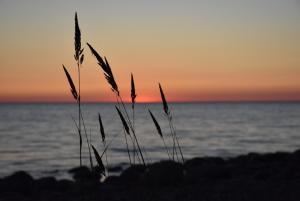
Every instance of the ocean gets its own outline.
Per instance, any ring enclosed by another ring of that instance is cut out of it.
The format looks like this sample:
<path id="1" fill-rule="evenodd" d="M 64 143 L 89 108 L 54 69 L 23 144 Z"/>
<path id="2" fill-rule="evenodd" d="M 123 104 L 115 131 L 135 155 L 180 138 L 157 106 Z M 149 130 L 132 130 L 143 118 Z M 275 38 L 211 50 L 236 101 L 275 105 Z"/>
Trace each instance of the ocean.
<path id="1" fill-rule="evenodd" d="M 255 151 L 260 153 L 282 151 L 293 151 L 300 148 L 300 102 L 261 102 L 245 103 L 229 102 L 219 103 L 174 103 L 169 105 L 172 112 L 173 120 L 182 150 L 183 154 L 186 159 L 203 156 L 218 156 L 226 158 Z M 0 104 L 0 177 L 6 176 L 18 170 L 26 170 L 35 177 L 48 176 L 54 176 L 58 178 L 68 178 L 67 170 L 79 165 L 79 139 L 73 119 L 77 122 L 77 105 L 73 104 Z M 101 104 L 82 104 L 82 110 L 88 136 L 91 136 L 91 141 L 101 154 L 103 147 L 99 130 L 98 113 L 101 113 L 107 140 L 111 143 L 107 151 L 108 163 L 110 167 L 127 167 L 129 162 L 122 124 L 116 111 L 114 104 L 99 103 Z M 147 163 L 168 159 L 163 143 L 157 132 L 149 114 L 148 109 L 152 111 L 160 124 L 168 146 L 172 146 L 168 122 L 163 113 L 161 104 L 137 104 L 135 112 L 135 128 L 137 137 L 144 152 L 145 158 Z M 88 150 L 85 137 L 83 140 L 83 164 L 89 165 Z M 131 116 L 131 105 L 127 104 L 129 115 Z"/>

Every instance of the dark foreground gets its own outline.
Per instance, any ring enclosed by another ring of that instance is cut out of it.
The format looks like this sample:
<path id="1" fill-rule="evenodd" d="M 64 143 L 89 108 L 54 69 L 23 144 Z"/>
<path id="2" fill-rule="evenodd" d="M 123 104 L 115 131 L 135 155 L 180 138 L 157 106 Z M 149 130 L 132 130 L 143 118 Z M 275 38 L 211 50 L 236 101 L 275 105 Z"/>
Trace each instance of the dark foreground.
<path id="1" fill-rule="evenodd" d="M 275 153 L 262 155 L 253 153 L 226 160 L 219 158 L 196 158 L 189 160 L 183 165 L 169 161 L 165 161 L 149 165 L 147 169 L 142 166 L 131 167 L 127 169 L 118 177 L 109 177 L 103 184 L 94 179 L 87 168 L 76 168 L 71 171 L 74 176 L 75 181 L 65 180 L 57 180 L 52 177 L 43 178 L 35 180 L 25 172 L 17 172 L 10 176 L 0 179 L 0 201 L 4 200 L 19 201 L 31 200 L 52 201 L 60 201 L 64 200 L 73 201 L 85 200 L 89 201 L 100 200 L 108 201 L 113 200 L 119 201 L 124 200 L 132 201 L 137 200 L 165 201 L 182 200 L 227 201 L 300 201 L 300 150 L 293 153 Z"/>

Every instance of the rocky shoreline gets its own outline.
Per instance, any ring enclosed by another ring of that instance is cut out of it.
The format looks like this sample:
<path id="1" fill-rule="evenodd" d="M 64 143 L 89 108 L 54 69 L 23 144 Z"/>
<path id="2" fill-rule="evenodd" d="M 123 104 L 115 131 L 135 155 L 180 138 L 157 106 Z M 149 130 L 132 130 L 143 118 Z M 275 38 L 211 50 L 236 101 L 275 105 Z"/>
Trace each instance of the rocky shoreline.
<path id="1" fill-rule="evenodd" d="M 113 200 L 117 201 L 124 200 L 155 201 L 182 200 L 191 201 L 195 200 L 216 201 L 285 201 L 300 201 L 300 149 L 292 153 L 281 152 L 264 154 L 251 153 L 232 158 L 225 160 L 218 157 L 210 157 L 194 158 L 189 160 L 182 164 L 171 161 L 163 161 L 148 165 L 146 168 L 140 165 L 132 166 L 123 171 L 120 176 L 110 176 L 102 183 L 85 167 L 72 169 L 70 172 L 73 176 L 74 180 L 58 180 L 53 177 L 47 177 L 35 179 L 27 173 L 23 171 L 16 172 L 9 176 L 0 179 L 0 201 L 24 201 L 28 200 L 51 201 L 62 201 L 66 200 L 79 201 L 87 200 L 91 201 L 102 200 L 108 201 Z"/>

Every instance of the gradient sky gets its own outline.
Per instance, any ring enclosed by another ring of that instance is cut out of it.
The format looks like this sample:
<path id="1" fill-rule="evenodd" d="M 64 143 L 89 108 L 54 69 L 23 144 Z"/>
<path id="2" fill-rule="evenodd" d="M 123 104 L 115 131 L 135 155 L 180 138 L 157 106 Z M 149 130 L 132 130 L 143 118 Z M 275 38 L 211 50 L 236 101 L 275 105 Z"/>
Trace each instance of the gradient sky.
<path id="1" fill-rule="evenodd" d="M 130 71 L 134 74 L 139 102 L 159 100 L 158 81 L 163 85 L 168 100 L 175 101 L 274 100 L 300 100 L 300 0 L 225 0 L 182 1 L 168 0 L 134 1 L 112 1 L 39 0 L 0 0 L 0 102 L 42 101 L 73 101 L 62 67 L 64 63 L 76 81 L 76 68 L 73 56 L 74 52 L 74 12 L 78 12 L 83 44 L 90 42 L 99 53 L 106 56 L 110 62 L 117 82 L 125 99 L 130 93 Z M 99 67 L 87 48 L 84 49 L 86 59 L 82 68 L 82 101 L 112 101 L 114 97 Z"/>

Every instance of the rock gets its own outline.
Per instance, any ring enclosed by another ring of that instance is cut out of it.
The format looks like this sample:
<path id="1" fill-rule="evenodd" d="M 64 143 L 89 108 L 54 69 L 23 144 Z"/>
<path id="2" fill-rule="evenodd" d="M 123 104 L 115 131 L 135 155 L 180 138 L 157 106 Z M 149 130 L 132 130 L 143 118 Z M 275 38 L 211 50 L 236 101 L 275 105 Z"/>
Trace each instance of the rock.
<path id="1" fill-rule="evenodd" d="M 0 196 L 0 200 L 3 201 L 32 201 L 32 198 L 31 197 L 27 197 L 26 195 L 16 192 L 7 192 L 5 193 L 1 193 Z"/>
<path id="2" fill-rule="evenodd" d="M 30 195 L 32 192 L 33 187 L 34 183 L 34 179 L 27 173 L 24 171 L 19 171 L 9 176 L 4 178 L 1 183 L 2 183 L 1 187 L 0 192 L 17 192 L 26 195 Z"/>
<path id="3" fill-rule="evenodd" d="M 108 172 L 114 172 L 118 173 L 122 172 L 123 169 L 122 166 L 115 166 L 113 167 L 109 167 L 107 168 Z"/>
<path id="4" fill-rule="evenodd" d="M 59 180 L 57 183 L 57 190 L 61 192 L 65 192 L 71 189 L 74 184 L 74 182 L 66 179 L 61 179 L 63 180 Z"/>
<path id="5" fill-rule="evenodd" d="M 162 162 L 155 163 L 148 166 L 146 171 L 144 175 L 144 182 L 149 185 L 157 185 L 155 186 L 164 185 L 175 185 L 182 182 L 184 177 L 183 170 L 183 165 L 179 163 L 172 161 L 160 161 Z"/>
<path id="6" fill-rule="evenodd" d="M 204 158 L 195 158 L 187 161 L 184 165 L 186 173 L 185 180 L 188 183 L 200 183 L 210 181 L 214 181 L 218 180 L 227 179 L 231 177 L 231 173 L 230 169 L 226 166 L 226 162 L 221 158 L 213 157 L 206 157 Z"/>
<path id="7" fill-rule="evenodd" d="M 68 172 L 73 175 L 72 176 L 74 180 L 79 182 L 95 180 L 93 181 L 99 181 L 100 177 L 93 173 L 88 167 L 84 166 L 81 166 L 83 167 L 77 167 L 72 169 L 68 171 Z"/>
<path id="8" fill-rule="evenodd" d="M 145 167 L 144 165 L 133 165 L 124 170 L 120 176 L 120 181 L 123 182 L 130 183 L 134 183 L 139 182 L 142 178 L 146 168 Z"/>
<path id="9" fill-rule="evenodd" d="M 32 177 L 25 172 L 17 172 L 10 176 L 0 179 L 0 201 L 25 201 L 29 200 L 50 201 L 63 201 L 67 200 L 78 201 L 82 201 L 86 200 L 93 201 L 99 200 L 112 201 L 120 200 L 124 201 L 135 200 L 149 200 L 153 201 L 164 200 L 188 200 L 192 201 L 197 200 L 220 200 L 224 201 L 245 200 L 265 201 L 269 200 L 300 201 L 300 193 L 299 189 L 300 185 L 300 151 L 288 154 L 284 153 L 262 154 L 249 154 L 226 160 L 214 157 L 196 158 L 189 160 L 183 165 L 173 161 L 164 161 L 148 165 L 146 168 L 142 165 L 138 165 L 127 168 L 120 176 L 111 176 L 107 178 L 105 182 L 101 184 L 97 181 L 90 170 L 86 167 L 80 168 L 76 168 L 70 171 L 77 179 L 76 181 L 64 180 L 57 180 L 52 177 L 47 177 L 34 180 Z"/>
<path id="10" fill-rule="evenodd" d="M 58 190 L 57 182 L 55 178 L 53 177 L 46 177 L 38 179 L 35 182 L 35 187 L 40 191 L 54 191 Z"/>
<path id="11" fill-rule="evenodd" d="M 109 176 L 105 179 L 104 183 L 106 184 L 113 185 L 121 183 L 120 182 L 120 177 L 118 176 Z"/>
<path id="12" fill-rule="evenodd" d="M 224 159 L 217 157 L 204 157 L 202 158 L 194 158 L 185 162 L 184 165 L 185 169 L 188 169 L 192 167 L 196 167 L 196 166 L 198 167 L 202 165 L 223 165 L 225 163 Z"/>

